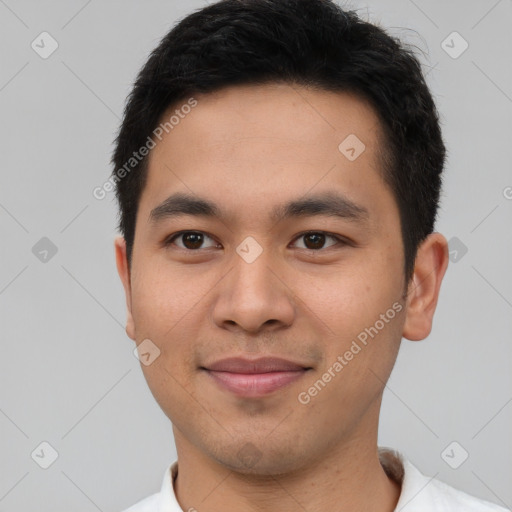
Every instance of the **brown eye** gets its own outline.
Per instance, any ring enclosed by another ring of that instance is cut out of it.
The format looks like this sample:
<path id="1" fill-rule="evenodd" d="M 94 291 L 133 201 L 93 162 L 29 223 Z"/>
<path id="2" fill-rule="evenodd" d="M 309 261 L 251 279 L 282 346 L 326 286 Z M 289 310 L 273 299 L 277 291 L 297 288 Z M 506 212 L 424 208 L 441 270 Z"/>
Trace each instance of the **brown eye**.
<path id="1" fill-rule="evenodd" d="M 196 231 L 183 231 L 170 236 L 164 243 L 165 247 L 175 245 L 183 250 L 197 251 L 201 249 L 218 247 L 218 245 L 213 238 L 202 232 Z M 296 240 L 304 240 L 304 247 L 298 247 L 317 252 L 323 249 L 338 245 L 345 245 L 344 240 L 339 237 L 320 231 L 316 232 L 309 232 L 299 235 Z M 203 245 L 207 239 L 211 240 L 211 246 L 206 246 Z M 329 245 L 325 245 L 327 238 L 335 241 Z M 181 240 L 181 243 L 175 243 L 176 240 Z"/>
<path id="2" fill-rule="evenodd" d="M 165 243 L 166 246 L 173 244 L 175 240 L 181 239 L 183 245 L 175 244 L 179 247 L 184 249 L 193 250 L 201 249 L 205 239 L 209 239 L 213 241 L 209 236 L 204 233 L 200 232 L 190 231 L 183 231 L 185 232 L 178 233 L 170 237 Z M 215 243 L 211 246 L 214 247 Z"/>
<path id="3" fill-rule="evenodd" d="M 336 242 L 326 247 L 330 247 L 343 242 L 339 237 L 322 232 L 308 232 L 300 235 L 297 239 L 298 240 L 304 239 L 305 250 L 306 249 L 317 251 L 324 248 L 325 241 L 330 238 Z"/>

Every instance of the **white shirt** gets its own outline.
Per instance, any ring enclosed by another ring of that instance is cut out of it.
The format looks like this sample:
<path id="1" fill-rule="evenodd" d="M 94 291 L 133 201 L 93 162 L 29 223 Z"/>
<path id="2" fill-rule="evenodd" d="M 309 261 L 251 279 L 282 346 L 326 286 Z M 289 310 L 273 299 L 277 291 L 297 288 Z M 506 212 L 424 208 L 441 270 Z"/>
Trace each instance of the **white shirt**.
<path id="1" fill-rule="evenodd" d="M 401 484 L 401 494 L 394 512 L 510 512 L 500 506 L 477 498 L 456 489 L 438 480 L 425 476 L 413 465 L 401 455 L 386 449 L 379 449 L 380 461 L 389 477 Z M 122 512 L 184 512 L 180 507 L 176 498 L 173 485 L 178 471 L 177 460 L 165 470 L 161 491 L 140 501 Z"/>

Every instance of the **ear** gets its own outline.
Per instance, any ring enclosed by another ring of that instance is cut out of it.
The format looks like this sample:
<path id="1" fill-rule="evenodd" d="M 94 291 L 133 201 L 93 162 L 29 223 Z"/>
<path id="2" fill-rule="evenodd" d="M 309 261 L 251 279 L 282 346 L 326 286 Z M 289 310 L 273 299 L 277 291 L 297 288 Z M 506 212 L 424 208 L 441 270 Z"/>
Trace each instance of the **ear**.
<path id="1" fill-rule="evenodd" d="M 130 271 L 127 259 L 126 248 L 126 243 L 124 238 L 121 236 L 116 238 L 114 243 L 115 247 L 116 262 L 118 273 L 121 279 L 125 291 L 127 310 L 127 314 L 126 333 L 131 339 L 135 341 L 135 328 L 132 314 L 131 293 Z"/>
<path id="2" fill-rule="evenodd" d="M 424 340 L 430 333 L 432 328 L 433 318 L 439 295 L 441 283 L 447 268 L 449 259 L 448 242 L 442 234 L 436 232 L 429 235 L 418 248 L 413 275 L 408 286 L 406 316 L 402 336 L 412 341 Z"/>

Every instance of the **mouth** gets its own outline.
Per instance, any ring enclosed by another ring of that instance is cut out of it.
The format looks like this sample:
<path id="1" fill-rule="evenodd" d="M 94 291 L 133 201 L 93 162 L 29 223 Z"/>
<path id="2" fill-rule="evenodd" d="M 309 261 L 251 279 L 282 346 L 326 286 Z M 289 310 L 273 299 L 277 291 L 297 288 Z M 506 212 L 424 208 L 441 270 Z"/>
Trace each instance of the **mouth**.
<path id="1" fill-rule="evenodd" d="M 276 357 L 266 357 L 252 360 L 243 358 L 231 358 L 218 361 L 204 367 L 199 367 L 222 389 L 238 396 L 253 397 L 263 397 L 287 386 L 303 377 L 312 368 Z"/>

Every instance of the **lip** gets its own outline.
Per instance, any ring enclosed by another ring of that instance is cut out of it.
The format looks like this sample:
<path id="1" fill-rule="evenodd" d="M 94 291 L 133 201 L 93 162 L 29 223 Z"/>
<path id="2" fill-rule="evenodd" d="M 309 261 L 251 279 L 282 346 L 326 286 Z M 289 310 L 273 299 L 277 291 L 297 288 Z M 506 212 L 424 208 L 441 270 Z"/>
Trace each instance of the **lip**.
<path id="1" fill-rule="evenodd" d="M 267 357 L 255 359 L 249 359 L 236 357 L 220 360 L 202 368 L 222 389 L 227 390 L 239 396 L 254 397 L 264 396 L 284 387 L 301 378 L 310 368 L 291 361 L 275 357 Z"/>
<path id="2" fill-rule="evenodd" d="M 277 357 L 262 357 L 254 359 L 239 357 L 232 357 L 217 361 L 204 367 L 211 371 L 236 373 L 253 374 L 259 374 L 273 372 L 297 371 L 306 369 L 307 367 L 289 360 Z"/>

